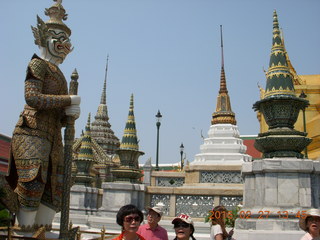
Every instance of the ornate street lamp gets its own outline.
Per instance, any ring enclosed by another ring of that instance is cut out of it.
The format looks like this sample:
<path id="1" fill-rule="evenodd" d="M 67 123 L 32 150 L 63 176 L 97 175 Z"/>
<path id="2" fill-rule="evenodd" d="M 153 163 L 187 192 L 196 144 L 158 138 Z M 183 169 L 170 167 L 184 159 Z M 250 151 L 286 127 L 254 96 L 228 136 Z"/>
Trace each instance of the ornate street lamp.
<path id="1" fill-rule="evenodd" d="M 161 123 L 161 120 L 162 116 L 159 110 L 158 111 L 156 115 L 155 115 L 157 122 L 156 121 L 157 131 L 157 142 L 156 157 L 156 166 L 155 170 L 158 171 L 159 171 L 159 165 L 158 167 L 159 159 L 159 131 Z"/>
<path id="2" fill-rule="evenodd" d="M 302 109 L 303 113 L 303 127 L 305 133 L 306 131 L 306 119 L 305 112 L 305 108 Z M 305 99 L 307 96 L 302 89 L 301 95 L 300 93 L 299 98 Z M 305 158 L 308 158 L 307 145 L 304 150 L 305 154 Z"/>
<path id="3" fill-rule="evenodd" d="M 181 172 L 183 169 L 183 159 L 184 147 L 183 143 L 181 143 L 180 148 L 181 162 Z"/>

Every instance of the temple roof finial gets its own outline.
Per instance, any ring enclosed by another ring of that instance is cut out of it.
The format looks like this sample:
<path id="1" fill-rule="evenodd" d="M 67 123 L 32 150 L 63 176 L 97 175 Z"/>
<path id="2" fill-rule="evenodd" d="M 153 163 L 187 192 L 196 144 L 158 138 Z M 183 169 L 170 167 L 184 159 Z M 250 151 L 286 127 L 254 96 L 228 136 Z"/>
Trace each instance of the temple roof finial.
<path id="1" fill-rule="evenodd" d="M 227 87 L 226 84 L 225 74 L 224 67 L 224 61 L 223 44 L 223 40 L 222 29 L 222 25 L 220 25 L 221 44 L 221 73 L 220 84 L 220 88 L 219 93 L 228 93 Z"/>
<path id="2" fill-rule="evenodd" d="M 91 117 L 91 113 L 88 114 L 87 124 L 85 128 L 85 131 L 90 131 Z"/>
<path id="3" fill-rule="evenodd" d="M 105 77 L 104 81 L 103 90 L 102 92 L 100 104 L 106 104 L 106 85 L 107 81 L 108 65 L 109 59 L 109 55 L 108 53 L 107 58 L 106 64 Z"/>
<path id="4" fill-rule="evenodd" d="M 220 29 L 221 41 L 221 64 L 222 62 L 221 67 L 224 68 L 224 61 L 223 46 L 223 38 L 222 29 L 222 25 L 220 25 Z"/>
<path id="5" fill-rule="evenodd" d="M 230 96 L 229 98 L 226 82 L 226 80 L 224 68 L 224 61 L 223 44 L 222 29 L 222 25 L 220 25 L 221 43 L 221 71 L 220 84 L 220 88 L 219 93 L 217 99 L 216 111 L 212 114 L 212 117 L 211 124 L 231 124 L 236 125 L 235 115 L 232 111 L 231 109 Z"/>

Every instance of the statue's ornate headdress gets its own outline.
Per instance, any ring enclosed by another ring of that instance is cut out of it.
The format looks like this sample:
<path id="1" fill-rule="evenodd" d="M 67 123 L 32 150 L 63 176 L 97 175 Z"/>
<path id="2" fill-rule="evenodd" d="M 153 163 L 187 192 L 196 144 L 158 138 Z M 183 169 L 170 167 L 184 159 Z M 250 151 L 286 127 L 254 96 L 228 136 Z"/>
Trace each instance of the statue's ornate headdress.
<path id="1" fill-rule="evenodd" d="M 52 28 L 64 30 L 70 37 L 71 33 L 71 29 L 67 27 L 68 26 L 61 21 L 63 20 L 67 20 L 67 15 L 65 10 L 62 5 L 62 0 L 52 0 L 56 2 L 50 8 L 46 8 L 45 11 L 45 15 L 50 17 L 50 19 L 46 22 L 44 22 L 38 15 L 37 18 L 37 27 L 33 27 L 31 26 L 35 39 L 35 44 L 41 46 L 45 47 L 45 42 L 48 35 L 48 29 Z"/>

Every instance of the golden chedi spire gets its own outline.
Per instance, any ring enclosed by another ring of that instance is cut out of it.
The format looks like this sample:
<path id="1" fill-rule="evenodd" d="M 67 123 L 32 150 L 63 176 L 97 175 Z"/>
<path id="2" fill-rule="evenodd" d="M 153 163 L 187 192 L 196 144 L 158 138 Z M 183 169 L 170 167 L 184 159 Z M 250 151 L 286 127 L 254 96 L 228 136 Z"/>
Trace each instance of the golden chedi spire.
<path id="1" fill-rule="evenodd" d="M 222 29 L 222 25 L 220 25 L 221 41 L 221 69 L 220 86 L 219 95 L 218 93 L 216 110 L 212 115 L 211 125 L 218 124 L 231 124 L 236 125 L 236 122 L 235 115 L 232 111 L 231 107 L 230 98 L 228 94 L 228 93 L 225 74 L 224 67 L 224 59 L 223 48 Z"/>

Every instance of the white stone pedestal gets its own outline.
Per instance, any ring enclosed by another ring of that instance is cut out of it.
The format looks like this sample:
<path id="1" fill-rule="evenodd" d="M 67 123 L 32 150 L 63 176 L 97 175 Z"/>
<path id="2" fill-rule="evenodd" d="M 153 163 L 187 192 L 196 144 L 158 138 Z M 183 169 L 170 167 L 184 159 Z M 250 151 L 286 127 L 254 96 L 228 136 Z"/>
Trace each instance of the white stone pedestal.
<path id="1" fill-rule="evenodd" d="M 144 207 L 145 199 L 145 193 L 146 189 L 144 184 L 137 184 L 121 182 L 104 182 L 102 185 L 103 193 L 102 206 L 99 210 L 99 215 L 102 216 L 115 217 L 119 209 L 123 206 L 128 204 L 132 204 L 136 205 L 139 209 L 143 210 L 145 206 Z"/>
<path id="2" fill-rule="evenodd" d="M 99 207 L 97 202 L 98 198 L 98 192 L 99 192 L 97 188 L 83 186 L 81 185 L 75 185 L 71 187 L 70 198 L 70 214 L 91 215 L 96 215 L 98 207 Z"/>
<path id="3" fill-rule="evenodd" d="M 235 232 L 238 239 L 275 239 L 298 239 L 303 235 L 303 231 L 299 227 L 299 217 L 296 215 L 310 208 L 319 208 L 319 186 L 320 162 L 306 159 L 288 158 L 273 158 L 253 161 L 244 163 L 242 167 L 242 174 L 244 178 L 244 204 L 242 216 L 236 220 Z"/>

